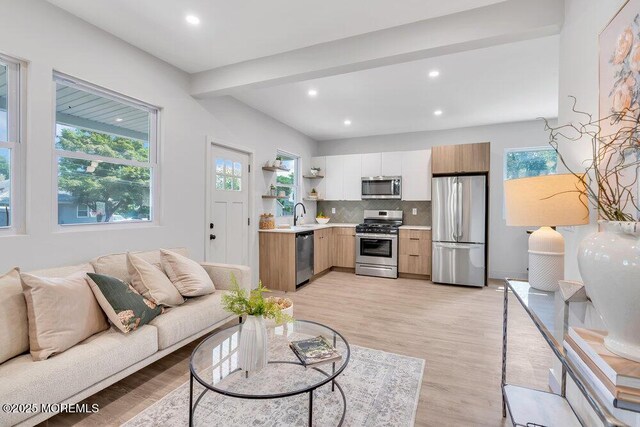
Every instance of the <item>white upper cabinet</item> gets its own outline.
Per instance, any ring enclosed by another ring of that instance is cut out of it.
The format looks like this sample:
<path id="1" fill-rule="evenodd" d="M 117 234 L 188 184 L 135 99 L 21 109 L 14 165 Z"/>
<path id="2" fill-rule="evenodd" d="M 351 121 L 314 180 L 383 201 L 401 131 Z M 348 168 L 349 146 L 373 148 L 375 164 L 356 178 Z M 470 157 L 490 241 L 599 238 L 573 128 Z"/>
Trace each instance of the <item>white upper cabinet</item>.
<path id="1" fill-rule="evenodd" d="M 344 160 L 345 156 L 326 156 L 325 175 L 324 181 L 325 187 L 325 194 L 324 198 L 327 200 L 343 200 L 344 169 Z"/>
<path id="2" fill-rule="evenodd" d="M 378 176 L 382 175 L 382 153 L 367 153 L 362 155 L 362 159 L 361 163 L 362 171 L 362 177 L 371 177 Z"/>
<path id="3" fill-rule="evenodd" d="M 409 201 L 418 201 L 431 200 L 431 150 L 419 150 L 417 151 L 409 151 L 401 153 L 402 176 L 402 199 Z"/>
<path id="4" fill-rule="evenodd" d="M 403 152 L 385 152 L 381 154 L 381 176 L 402 176 L 402 166 Z"/>
<path id="5" fill-rule="evenodd" d="M 352 155 L 347 155 L 343 156 L 343 170 L 344 168 L 343 177 L 343 196 L 342 200 L 361 200 L 361 187 L 362 167 L 362 155 L 358 154 L 354 154 Z"/>

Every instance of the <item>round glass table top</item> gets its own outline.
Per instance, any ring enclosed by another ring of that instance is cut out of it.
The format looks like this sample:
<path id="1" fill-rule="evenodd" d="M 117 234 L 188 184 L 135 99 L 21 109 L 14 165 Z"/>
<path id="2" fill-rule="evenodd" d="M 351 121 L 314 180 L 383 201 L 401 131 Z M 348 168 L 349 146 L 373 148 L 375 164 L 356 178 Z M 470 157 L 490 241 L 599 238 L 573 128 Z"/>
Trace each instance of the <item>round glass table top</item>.
<path id="1" fill-rule="evenodd" d="M 216 332 L 201 342 L 192 354 L 190 362 L 191 373 L 198 382 L 208 389 L 230 396 L 253 399 L 264 399 L 282 397 L 308 392 L 325 384 L 337 377 L 347 365 L 350 357 L 349 344 L 340 333 L 324 325 L 310 321 L 296 320 L 279 326 L 267 326 L 268 341 L 267 366 L 259 370 L 247 372 L 240 369 L 238 363 L 238 348 L 243 325 L 241 324 Z M 289 345 L 291 341 L 316 337 L 321 336 L 333 344 L 342 357 L 338 361 L 305 367 L 291 349 Z"/>

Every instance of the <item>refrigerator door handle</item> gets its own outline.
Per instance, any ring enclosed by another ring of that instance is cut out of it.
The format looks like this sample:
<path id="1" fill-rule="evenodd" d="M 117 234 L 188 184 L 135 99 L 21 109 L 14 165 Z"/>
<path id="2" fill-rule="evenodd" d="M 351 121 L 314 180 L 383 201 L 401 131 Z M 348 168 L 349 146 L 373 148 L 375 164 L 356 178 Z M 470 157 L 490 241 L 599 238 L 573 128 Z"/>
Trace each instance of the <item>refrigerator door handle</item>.
<path id="1" fill-rule="evenodd" d="M 457 219 L 456 217 L 456 238 L 458 241 L 462 241 L 463 235 L 462 227 L 464 207 L 463 194 L 462 188 L 463 184 L 458 178 L 456 181 L 457 209 L 456 210 Z"/>
<path id="2" fill-rule="evenodd" d="M 453 184 L 452 188 L 454 204 L 453 221 L 453 237 L 456 242 L 458 239 L 458 225 L 457 221 L 458 199 L 458 178 L 454 176 L 453 180 Z"/>

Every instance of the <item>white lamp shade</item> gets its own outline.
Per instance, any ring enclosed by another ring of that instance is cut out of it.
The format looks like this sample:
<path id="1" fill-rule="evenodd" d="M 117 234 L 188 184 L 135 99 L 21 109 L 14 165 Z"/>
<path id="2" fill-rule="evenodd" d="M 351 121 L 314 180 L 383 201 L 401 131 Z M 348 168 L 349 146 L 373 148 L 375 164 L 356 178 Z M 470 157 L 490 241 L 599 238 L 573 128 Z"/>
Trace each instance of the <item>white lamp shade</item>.
<path id="1" fill-rule="evenodd" d="M 507 180 L 504 184 L 506 203 L 506 221 L 508 226 L 564 226 L 589 224 L 589 213 L 585 185 L 582 179 L 572 174 L 558 174 Z"/>

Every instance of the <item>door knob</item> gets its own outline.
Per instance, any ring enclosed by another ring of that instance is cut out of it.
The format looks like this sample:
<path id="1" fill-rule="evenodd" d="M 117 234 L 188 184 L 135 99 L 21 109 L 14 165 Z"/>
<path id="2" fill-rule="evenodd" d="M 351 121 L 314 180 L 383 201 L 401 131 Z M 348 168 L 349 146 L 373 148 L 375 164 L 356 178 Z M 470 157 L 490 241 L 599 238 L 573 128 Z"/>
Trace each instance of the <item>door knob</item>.
<path id="1" fill-rule="evenodd" d="M 216 235 L 212 234 L 210 234 L 209 238 L 211 239 L 209 240 L 214 240 L 216 239 Z"/>

